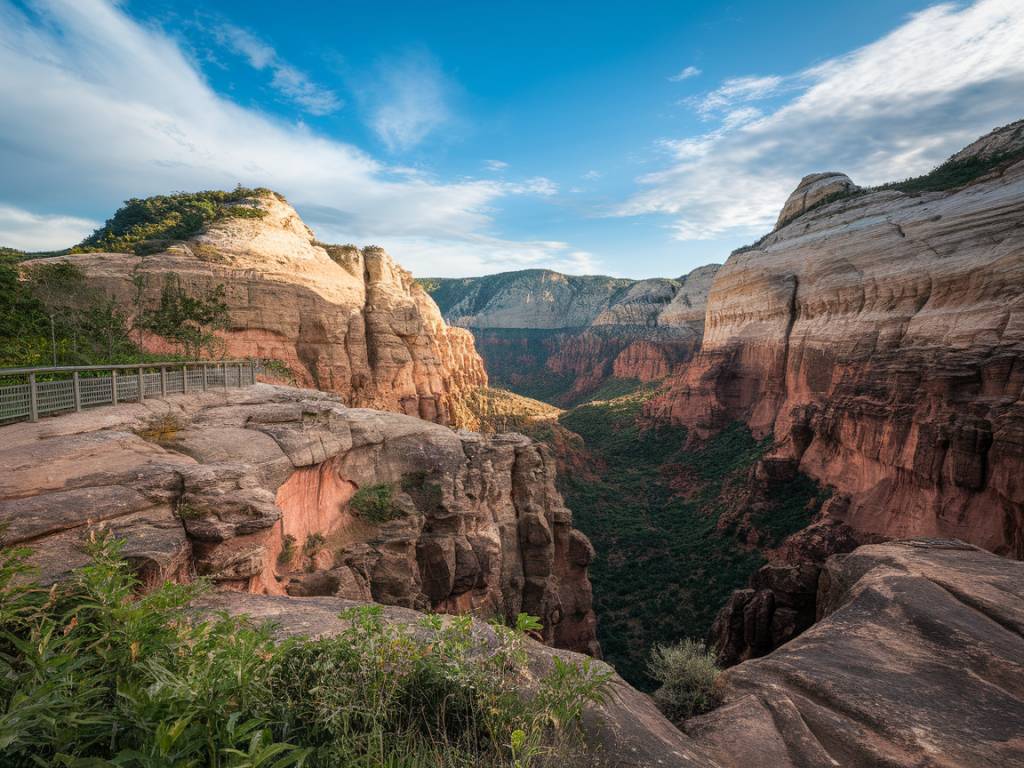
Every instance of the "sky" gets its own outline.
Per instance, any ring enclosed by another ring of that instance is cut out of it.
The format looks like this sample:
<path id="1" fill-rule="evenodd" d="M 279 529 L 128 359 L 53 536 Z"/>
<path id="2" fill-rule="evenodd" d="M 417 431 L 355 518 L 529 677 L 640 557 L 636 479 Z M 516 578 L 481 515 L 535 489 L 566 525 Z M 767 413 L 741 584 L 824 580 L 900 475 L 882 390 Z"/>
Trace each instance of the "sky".
<path id="1" fill-rule="evenodd" d="M 382 245 L 416 275 L 455 277 L 539 267 L 574 273 L 632 277 L 679 276 L 702 264 L 724 261 L 732 250 L 770 231 L 785 199 L 804 174 L 828 170 L 846 171 L 859 185 L 875 184 L 924 173 L 991 128 L 1024 117 L 1024 1 L 934 2 L 912 0 L 673 2 L 300 2 L 143 0 L 0 0 L 0 244 L 33 251 L 67 247 L 99 227 L 124 199 L 178 191 L 265 185 L 285 194 L 322 241 Z"/>

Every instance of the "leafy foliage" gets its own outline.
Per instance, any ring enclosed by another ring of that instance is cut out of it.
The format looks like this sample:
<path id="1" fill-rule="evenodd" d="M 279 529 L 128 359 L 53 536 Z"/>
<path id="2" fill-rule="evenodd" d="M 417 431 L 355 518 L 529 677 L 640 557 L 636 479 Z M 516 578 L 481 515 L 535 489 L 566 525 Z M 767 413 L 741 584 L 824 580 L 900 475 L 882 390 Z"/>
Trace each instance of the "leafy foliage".
<path id="1" fill-rule="evenodd" d="M 142 597 L 116 542 L 102 537 L 89 543 L 91 562 L 70 581 L 45 590 L 28 580 L 25 550 L 0 550 L 0 764 L 13 767 L 45 765 L 147 768 L 170 766 L 213 766 L 217 768 L 286 768 L 290 765 L 392 767 L 527 766 L 579 750 L 579 722 L 584 704 L 603 700 L 609 674 L 588 661 L 577 665 L 556 660 L 554 669 L 538 681 L 534 696 L 523 696 L 520 687 L 526 661 L 521 633 L 495 625 L 491 643 L 474 633 L 471 619 L 425 616 L 418 628 L 387 624 L 380 606 L 368 606 L 343 615 L 346 626 L 335 638 L 274 641 L 269 628 L 227 615 L 198 620 L 186 609 L 201 587 L 166 584 Z"/>
<path id="2" fill-rule="evenodd" d="M 137 320 L 138 327 L 155 334 L 179 346 L 186 357 L 195 358 L 204 350 L 211 350 L 216 338 L 215 331 L 227 327 L 229 316 L 228 307 L 225 298 L 225 287 L 221 284 L 201 294 L 194 294 L 186 288 L 177 273 L 169 273 L 165 276 L 158 306 L 141 310 Z"/>
<path id="3" fill-rule="evenodd" d="M 393 499 L 394 490 L 391 484 L 387 483 L 362 486 L 357 490 L 349 502 L 352 509 L 362 518 L 372 523 L 377 524 L 385 523 L 402 515 L 402 511 L 398 508 Z"/>
<path id="4" fill-rule="evenodd" d="M 241 204 L 260 195 L 273 194 L 270 190 L 239 187 L 230 192 L 211 190 L 192 193 L 181 192 L 144 198 L 130 198 L 104 225 L 74 248 L 72 252 L 123 252 L 144 255 L 156 252 L 175 242 L 195 236 L 214 221 L 227 218 L 259 218 L 266 214 L 261 208 Z"/>
<path id="5" fill-rule="evenodd" d="M 720 671 L 711 652 L 701 640 L 685 639 L 672 645 L 657 645 L 652 649 L 648 664 L 648 674 L 661 685 L 654 693 L 654 699 L 666 717 L 674 721 L 680 721 L 706 712 L 714 708 L 721 700 L 721 693 L 717 683 Z"/>

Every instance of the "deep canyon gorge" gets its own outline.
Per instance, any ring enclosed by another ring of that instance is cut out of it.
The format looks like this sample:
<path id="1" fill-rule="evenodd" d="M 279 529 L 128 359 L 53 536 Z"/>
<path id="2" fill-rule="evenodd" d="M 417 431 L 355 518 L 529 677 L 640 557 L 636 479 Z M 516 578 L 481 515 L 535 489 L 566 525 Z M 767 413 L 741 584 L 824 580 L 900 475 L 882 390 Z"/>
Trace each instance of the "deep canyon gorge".
<path id="1" fill-rule="evenodd" d="M 261 360 L 261 384 L 152 398 L 0 427 L 0 514 L 4 546 L 27 546 L 43 587 L 61 583 L 89 562 L 88 545 L 100 528 L 116 535 L 143 591 L 202 579 L 213 586 L 199 608 L 275 620 L 279 636 L 340 634 L 341 610 L 374 602 L 389 625 L 422 629 L 422 612 L 471 617 L 469 629 L 495 648 L 498 629 L 529 617 L 522 689 L 568 662 L 607 671 L 611 694 L 581 707 L 584 733 L 604 764 L 624 766 L 1024 766 L 1024 124 L 1023 120 L 986 135 L 923 178 L 870 189 L 832 171 L 807 177 L 782 205 L 776 229 L 724 261 L 675 278 L 635 280 L 532 270 L 465 279 L 414 278 L 381 248 L 321 244 L 283 196 L 261 189 L 224 204 L 246 210 L 209 221 L 191 235 L 129 252 L 82 247 L 44 258 L 18 257 L 22 279 L 57 265 L 71 265 L 88 288 L 138 312 L 163 300 L 169 274 L 197 295 L 224 285 L 225 324 L 213 334 L 221 356 Z M 720 707 L 669 723 L 643 691 L 655 689 L 646 664 L 652 648 L 685 639 L 706 640 L 723 669 L 715 684 Z M 139 332 L 139 347 L 154 356 L 173 352 L 157 333 Z"/>

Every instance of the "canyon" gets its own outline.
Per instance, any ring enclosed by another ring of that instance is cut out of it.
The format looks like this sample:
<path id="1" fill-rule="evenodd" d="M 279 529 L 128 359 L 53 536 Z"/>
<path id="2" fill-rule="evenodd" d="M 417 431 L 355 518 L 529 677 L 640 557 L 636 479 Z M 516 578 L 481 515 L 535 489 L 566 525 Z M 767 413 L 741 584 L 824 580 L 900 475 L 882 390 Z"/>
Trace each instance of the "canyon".
<path id="1" fill-rule="evenodd" d="M 570 405 L 593 393 L 610 378 L 635 379 L 645 382 L 661 381 L 680 369 L 699 348 L 703 329 L 706 297 L 719 265 L 707 265 L 677 279 L 630 280 L 597 276 L 571 276 L 547 270 L 528 270 L 476 278 L 456 279 L 423 278 L 420 282 L 430 292 L 450 325 L 470 330 L 494 384 L 557 405 Z"/>

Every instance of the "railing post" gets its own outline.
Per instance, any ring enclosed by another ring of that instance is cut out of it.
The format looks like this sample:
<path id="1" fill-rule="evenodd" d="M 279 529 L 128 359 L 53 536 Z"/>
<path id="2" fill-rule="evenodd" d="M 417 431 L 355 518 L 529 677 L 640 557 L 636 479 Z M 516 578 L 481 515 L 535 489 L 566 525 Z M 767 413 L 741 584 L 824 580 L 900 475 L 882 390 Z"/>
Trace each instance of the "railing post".
<path id="1" fill-rule="evenodd" d="M 208 388 L 208 368 L 206 364 L 202 364 L 202 388 L 205 392 Z"/>
<path id="2" fill-rule="evenodd" d="M 137 373 L 138 379 L 138 401 L 141 402 L 145 400 L 145 389 L 144 368 L 140 366 Z"/>
<path id="3" fill-rule="evenodd" d="M 228 389 L 228 373 L 227 362 L 222 363 L 223 375 L 223 387 L 225 391 Z"/>
<path id="4" fill-rule="evenodd" d="M 250 361 L 250 369 L 249 384 L 255 385 L 256 381 L 256 373 L 257 361 L 254 359 Z"/>
<path id="5" fill-rule="evenodd" d="M 188 369 L 187 364 L 182 364 L 182 373 L 183 387 L 182 392 L 185 393 L 189 392 L 188 385 Z"/>
<path id="6" fill-rule="evenodd" d="M 74 408 L 76 412 L 80 412 L 82 409 L 81 390 L 80 375 L 78 371 L 74 371 L 72 379 L 73 391 Z"/>
<path id="7" fill-rule="evenodd" d="M 160 377 L 161 397 L 167 397 L 167 372 L 165 366 L 160 366 Z"/>
<path id="8" fill-rule="evenodd" d="M 36 377 L 34 373 L 29 373 L 29 400 L 30 420 L 34 422 L 38 421 L 38 397 L 36 381 Z"/>
<path id="9" fill-rule="evenodd" d="M 111 401 L 113 405 L 118 405 L 117 377 L 117 369 L 111 369 L 111 381 L 112 399 Z"/>
<path id="10" fill-rule="evenodd" d="M 237 376 L 237 387 L 240 388 L 242 387 L 242 366 L 241 362 L 236 364 Z"/>

